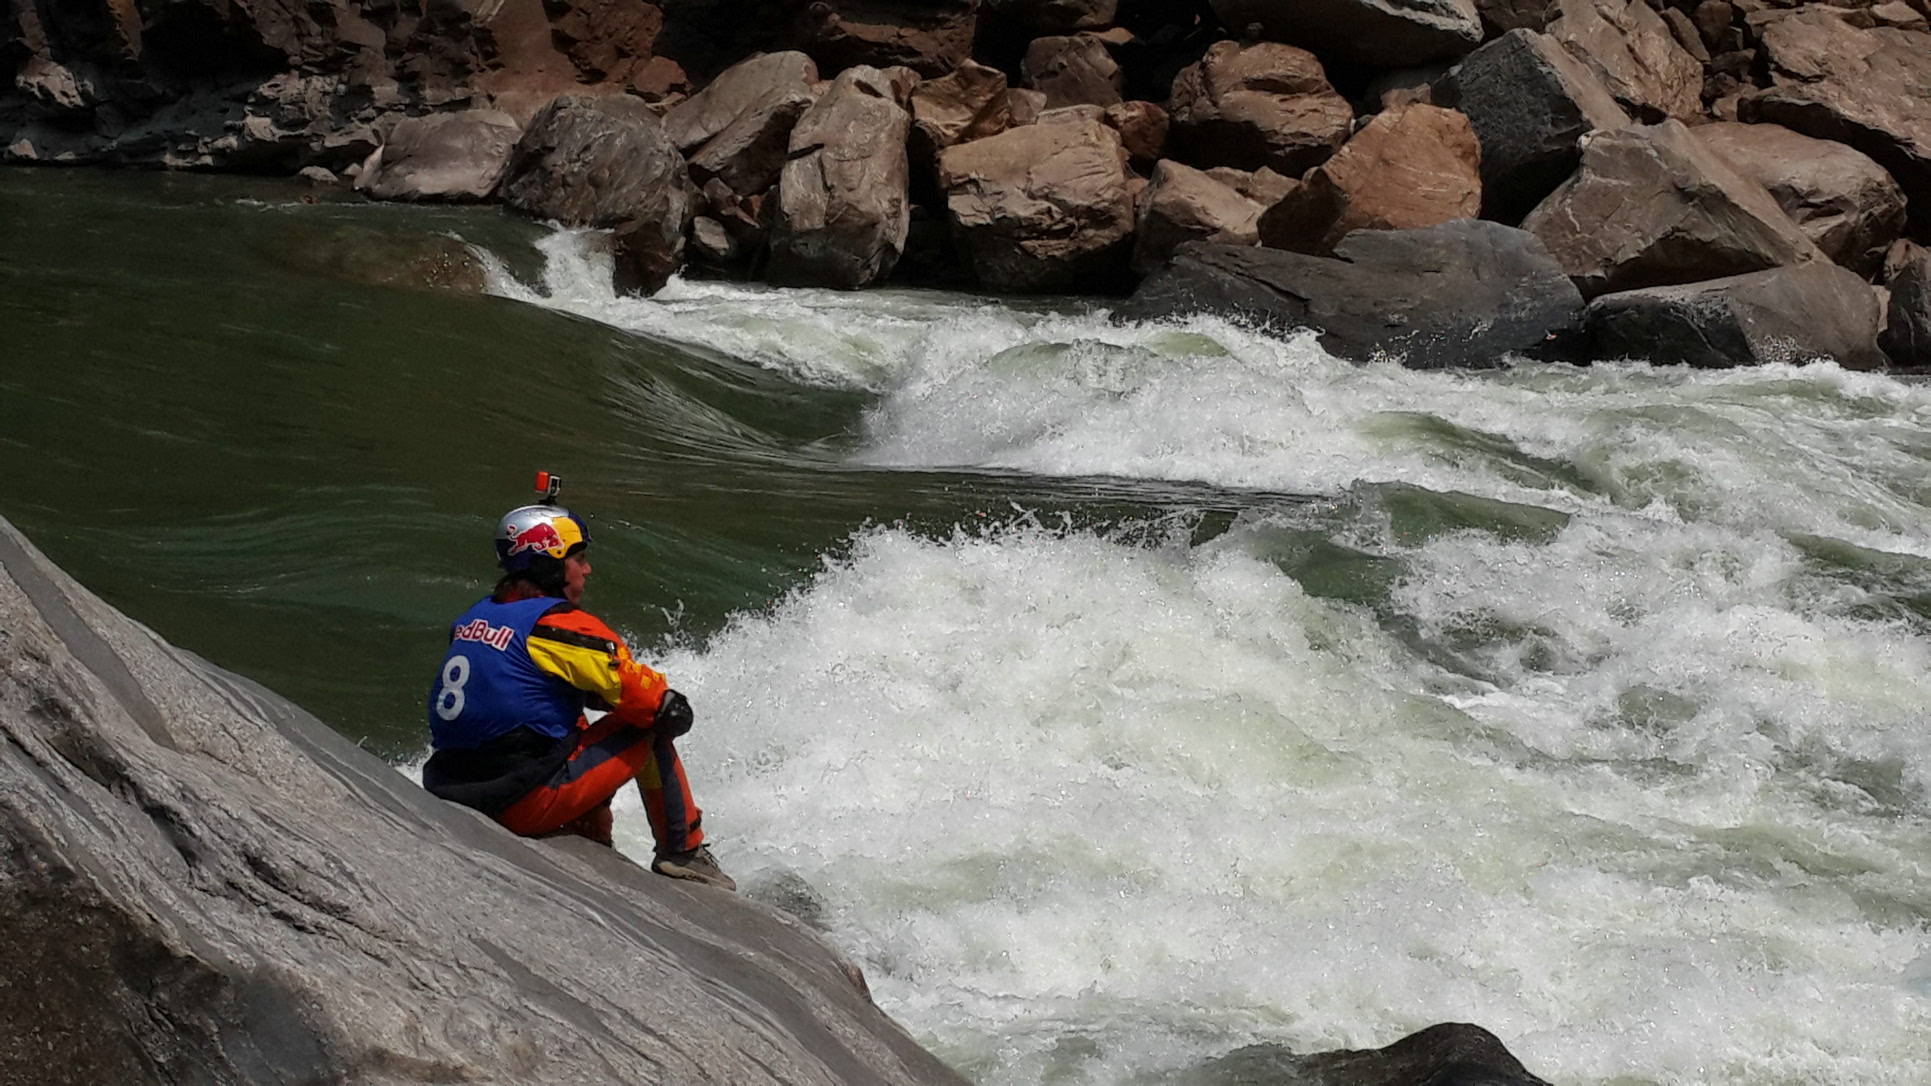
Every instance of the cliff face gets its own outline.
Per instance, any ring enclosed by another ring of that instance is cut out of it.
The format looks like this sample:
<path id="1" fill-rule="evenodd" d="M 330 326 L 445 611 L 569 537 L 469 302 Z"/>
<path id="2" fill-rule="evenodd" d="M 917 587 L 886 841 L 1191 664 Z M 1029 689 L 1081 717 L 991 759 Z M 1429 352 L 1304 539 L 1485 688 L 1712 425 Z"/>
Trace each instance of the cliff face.
<path id="1" fill-rule="evenodd" d="M 962 1082 L 869 1002 L 857 973 L 803 925 L 740 896 L 650 875 L 613 852 L 584 842 L 520 840 L 471 812 L 434 800 L 406 778 L 274 694 L 170 646 L 69 580 L 1 519 L 0 526 L 0 982 L 0 1081 L 50 1083 L 410 1082 L 953 1083 Z"/>

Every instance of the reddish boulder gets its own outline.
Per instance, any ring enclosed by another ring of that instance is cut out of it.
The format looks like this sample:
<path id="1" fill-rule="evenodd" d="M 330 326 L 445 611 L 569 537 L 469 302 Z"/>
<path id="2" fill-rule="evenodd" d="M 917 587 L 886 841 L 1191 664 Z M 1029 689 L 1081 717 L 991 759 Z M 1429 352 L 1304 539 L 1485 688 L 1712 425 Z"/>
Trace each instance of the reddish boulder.
<path id="1" fill-rule="evenodd" d="M 1617 101 L 1637 119 L 1651 123 L 1670 116 L 1687 122 L 1700 117 L 1704 69 L 1678 42 L 1663 19 L 1644 0 L 1553 0 L 1547 33 L 1571 53 L 1594 68 Z"/>
<path id="2" fill-rule="evenodd" d="M 958 143 L 989 137 L 1005 130 L 1011 123 L 1007 78 L 1002 71 L 967 60 L 947 76 L 924 81 L 912 92 L 910 103 L 913 153 L 921 162 L 935 162 L 939 152 Z"/>
<path id="3" fill-rule="evenodd" d="M 1175 250 L 1184 242 L 1198 240 L 1237 245 L 1254 245 L 1258 240 L 1256 225 L 1263 206 L 1199 170 L 1168 160 L 1158 163 L 1139 202 L 1136 239 L 1131 265 L 1136 274 L 1145 275 L 1164 265 Z"/>
<path id="4" fill-rule="evenodd" d="M 655 293 L 681 264 L 695 195 L 683 160 L 664 132 L 661 122 L 643 101 L 626 96 L 604 97 L 565 95 L 538 112 L 518 142 L 499 192 L 508 205 L 536 217 L 612 231 L 619 289 Z"/>
<path id="5" fill-rule="evenodd" d="M 1417 103 L 1379 114 L 1325 163 L 1309 172 L 1300 188 L 1265 211 L 1258 226 L 1262 242 L 1270 246 L 1326 256 L 1343 237 L 1359 229 L 1421 229 L 1457 219 L 1478 217 L 1481 205 L 1480 148 L 1468 118 L 1453 110 Z"/>
<path id="6" fill-rule="evenodd" d="M 1745 176 L 1764 186 L 1811 240 L 1833 260 L 1869 278 L 1877 272 L 1887 250 L 1905 226 L 1906 197 L 1888 173 L 1868 157 L 1843 144 L 1814 139 L 1773 124 L 1716 123 L 1695 128 L 1695 134 Z"/>
<path id="7" fill-rule="evenodd" d="M 909 224 L 907 140 L 912 118 L 902 104 L 909 96 L 910 82 L 895 79 L 894 73 L 862 65 L 842 71 L 820 99 L 799 120 L 790 137 L 790 154 L 775 192 L 768 275 L 772 282 L 854 289 L 872 284 L 889 274 L 903 250 Z"/>
<path id="8" fill-rule="evenodd" d="M 1245 47 L 1233 42 L 1218 42 L 1197 63 L 1184 69 L 1174 81 L 1169 108 L 1170 136 L 1181 157 L 1198 166 L 1230 166 L 1248 171 L 1264 166 L 1295 177 L 1326 159 L 1347 139 L 1353 128 L 1353 109 L 1331 86 L 1318 59 L 1307 51 L 1269 41 Z"/>
<path id="9" fill-rule="evenodd" d="M 1107 106 L 1104 116 L 1105 123 L 1119 132 L 1131 164 L 1137 170 L 1147 170 L 1163 157 L 1169 131 L 1169 118 L 1164 110 L 1150 102 L 1129 101 Z"/>
<path id="10" fill-rule="evenodd" d="M 629 83 L 653 58 L 653 46 L 665 23 L 659 5 L 641 0 L 549 0 L 549 20 L 553 36 L 587 83 L 612 82 Z"/>
<path id="11" fill-rule="evenodd" d="M 1046 95 L 1046 109 L 1052 109 L 1075 105 L 1109 106 L 1121 102 L 1124 83 L 1123 73 L 1102 41 L 1092 34 L 1035 38 L 1029 47 L 1021 64 L 1021 78 L 1025 85 Z"/>
<path id="12" fill-rule="evenodd" d="M 1761 46 L 1769 64 L 1773 85 L 1742 102 L 1742 120 L 1775 122 L 1805 135 L 1847 143 L 1882 165 L 1913 199 L 1909 211 L 1915 231 L 1931 230 L 1931 35 L 1889 28 L 1862 30 L 1817 11 L 1800 11 L 1764 29 Z"/>
<path id="13" fill-rule="evenodd" d="M 1100 122 L 1076 116 L 1064 122 L 1031 125 L 945 150 L 940 157 L 940 181 L 956 236 L 968 255 L 980 283 L 991 290 L 1026 292 L 1092 290 L 1118 278 L 1134 234 L 1135 208 L 1128 182 L 1127 157 L 1118 133 Z"/>
<path id="14" fill-rule="evenodd" d="M 489 195 L 502 177 L 523 129 L 510 115 L 494 110 L 457 111 L 400 120 L 357 177 L 356 188 L 380 200 L 479 200 Z"/>
<path id="15" fill-rule="evenodd" d="M 795 22 L 802 47 L 828 72 L 841 72 L 853 66 L 866 65 L 882 68 L 902 65 L 927 78 L 946 74 L 970 57 L 979 0 L 815 0 L 803 7 Z"/>
<path id="16" fill-rule="evenodd" d="M 677 104 L 663 116 L 663 130 L 682 153 L 691 154 L 745 114 L 765 106 L 770 101 L 809 91 L 818 80 L 818 66 L 803 52 L 792 51 L 757 55 L 728 68 L 696 94 Z"/>
<path id="17" fill-rule="evenodd" d="M 1581 169 L 1526 217 L 1522 226 L 1537 235 L 1587 296 L 1743 274 L 1824 257 L 1761 185 L 1742 176 L 1679 122 L 1673 121 L 1597 133 L 1585 139 Z"/>

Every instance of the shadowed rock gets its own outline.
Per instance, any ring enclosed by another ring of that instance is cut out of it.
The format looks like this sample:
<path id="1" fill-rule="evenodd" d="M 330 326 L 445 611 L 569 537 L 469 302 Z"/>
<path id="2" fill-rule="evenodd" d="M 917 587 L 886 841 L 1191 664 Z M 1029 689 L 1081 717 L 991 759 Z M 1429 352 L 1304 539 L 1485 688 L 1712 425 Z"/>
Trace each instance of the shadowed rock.
<path id="1" fill-rule="evenodd" d="M 1417 103 L 1380 113 L 1329 160 L 1308 173 L 1300 187 L 1267 210 L 1258 224 L 1262 244 L 1320 255 L 1331 252 L 1336 243 L 1357 229 L 1416 229 L 1477 215 L 1481 207 L 1480 150 L 1468 119 L 1453 110 Z"/>
<path id="2" fill-rule="evenodd" d="M 831 74 L 856 66 L 892 67 L 905 66 L 925 77 L 936 77 L 951 71 L 970 56 L 977 20 L 978 0 L 817 0 L 801 6 L 795 22 L 802 47 Z"/>
<path id="3" fill-rule="evenodd" d="M 1265 166 L 1294 178 L 1326 159 L 1351 135 L 1354 110 L 1331 86 L 1319 61 L 1311 52 L 1278 43 L 1262 43 L 1245 47 L 1233 42 L 1218 42 L 1197 63 L 1184 69 L 1174 81 L 1169 107 L 1170 137 L 1184 159 L 1199 167 L 1228 166 L 1250 171 Z"/>
<path id="4" fill-rule="evenodd" d="M 695 194 L 684 161 L 647 105 L 634 97 L 561 96 L 534 117 L 519 142 L 500 189 L 506 203 L 533 216 L 576 226 L 611 229 L 619 288 L 653 294 L 682 263 L 684 239 L 694 211 Z"/>
<path id="5" fill-rule="evenodd" d="M 1522 29 L 1534 31 L 1541 31 L 1548 23 L 1551 0 L 1475 0 L 1486 35 L 1491 38 L 1498 37 L 1514 30 Z"/>
<path id="6" fill-rule="evenodd" d="M 887 276 L 903 251 L 910 215 L 907 139 L 912 118 L 904 107 L 916 77 L 904 69 L 885 71 L 863 65 L 843 71 L 791 131 L 790 156 L 776 189 L 768 277 L 775 283 L 857 289 Z"/>
<path id="7" fill-rule="evenodd" d="M 1931 366 L 1931 251 L 1907 241 L 1899 246 L 1894 269 L 1885 282 L 1891 293 L 1886 325 L 1879 341 L 1881 347 L 1896 365 L 1917 368 Z"/>
<path id="8" fill-rule="evenodd" d="M 1816 260 L 1802 265 L 1677 286 L 1651 288 L 1606 295 L 1591 302 L 1584 319 L 1596 357 L 1641 359 L 1661 364 L 1687 364 L 1699 367 L 1726 367 L 1832 359 L 1848 369 L 1866 370 L 1884 367 L 1887 358 L 1879 348 L 1879 305 L 1875 292 L 1859 276 L 1836 264 Z"/>
<path id="9" fill-rule="evenodd" d="M 1121 102 L 1125 77 L 1103 42 L 1093 35 L 1040 37 L 1031 43 L 1021 64 L 1022 81 L 1025 85 L 1046 95 L 1046 109 L 1077 105 L 1110 106 Z"/>
<path id="10" fill-rule="evenodd" d="M 1119 132 L 1131 164 L 1137 170 L 1148 170 L 1163 157 L 1168 139 L 1170 120 L 1165 110 L 1148 101 L 1127 101 L 1107 107 L 1104 116 L 1105 123 Z"/>
<path id="11" fill-rule="evenodd" d="M 935 167 L 938 153 L 953 145 L 995 135 L 1009 127 L 1012 122 L 1006 75 L 997 69 L 967 60 L 951 73 L 940 78 L 923 81 L 912 93 L 909 107 L 912 118 L 911 153 L 925 166 Z"/>
<path id="12" fill-rule="evenodd" d="M 355 187 L 380 200 L 406 199 L 479 200 L 489 195 L 500 181 L 523 129 L 510 115 L 495 110 L 476 110 L 404 119 L 398 123 L 358 177 Z"/>
<path id="13" fill-rule="evenodd" d="M 584 1082 L 899 1084 L 964 1084 L 871 1004 L 855 971 L 803 924 L 745 898 L 647 873 L 616 852 L 578 839 L 519 839 L 472 811 L 442 802 L 272 692 L 172 647 L 77 586 L 0 520 L 0 834 L 0 1043 L 0 1080 L 11 1083 Z"/>
<path id="14" fill-rule="evenodd" d="M 951 147 L 940 156 L 939 178 L 953 228 L 982 286 L 999 291 L 1057 291 L 1101 289 L 1120 277 L 1134 236 L 1135 208 L 1128 182 L 1127 157 L 1118 133 L 1097 119 L 1077 115 L 1012 129 L 997 136 Z"/>
<path id="15" fill-rule="evenodd" d="M 1040 34 L 1064 34 L 1082 30 L 1099 30 L 1113 25 L 1119 6 L 1119 0 L 984 0 L 984 10 L 1014 21 Z"/>
<path id="16" fill-rule="evenodd" d="M 1249 1046 L 1217 1059 L 1183 1076 L 1176 1086 L 1258 1086 L 1262 1083 L 1298 1086 L 1550 1086 L 1544 1080 L 1530 1073 L 1499 1039 L 1481 1027 L 1463 1023 L 1442 1023 L 1420 1031 L 1380 1049 L 1334 1051 L 1300 1056 L 1273 1045 Z"/>
<path id="17" fill-rule="evenodd" d="M 1904 194 L 1886 171 L 1868 157 L 1843 144 L 1807 137 L 1775 124 L 1716 123 L 1691 130 L 1744 176 L 1764 186 L 1811 240 L 1833 260 L 1867 277 L 1874 276 L 1887 250 L 1905 226 L 1906 204 Z"/>
<path id="18" fill-rule="evenodd" d="M 1435 104 L 1457 109 L 1468 117 L 1480 142 L 1484 216 L 1515 223 L 1570 175 L 1581 158 L 1580 138 L 1591 131 L 1623 127 L 1630 122 L 1595 72 L 1543 34 L 1518 29 L 1480 47 L 1431 88 Z"/>
<path id="19" fill-rule="evenodd" d="M 1643 0 L 1553 0 L 1547 33 L 1566 49 L 1593 67 L 1616 100 L 1637 119 L 1651 123 L 1669 117 L 1689 121 L 1700 115 L 1704 68 L 1680 46 L 1664 20 Z"/>
<path id="20" fill-rule="evenodd" d="M 1800 11 L 1768 26 L 1762 33 L 1762 50 L 1770 65 L 1773 87 L 1742 99 L 1742 120 L 1774 122 L 1809 136 L 1847 143 L 1882 165 L 1913 198 L 1909 211 L 1915 232 L 1931 225 L 1931 35 L 1889 28 L 1859 29 L 1818 11 Z"/>
<path id="21" fill-rule="evenodd" d="M 1241 29 L 1258 23 L 1267 39 L 1300 45 L 1334 57 L 1380 68 L 1404 67 L 1465 54 L 1481 42 L 1483 34 L 1475 0 L 1211 0 L 1214 11 L 1227 26 Z"/>
<path id="22" fill-rule="evenodd" d="M 1511 353 L 1540 357 L 1564 350 L 1579 324 L 1584 302 L 1572 283 L 1538 240 L 1525 231 L 1482 220 L 1459 220 L 1424 230 L 1359 231 L 1342 240 L 1332 259 L 1272 249 L 1193 243 L 1180 247 L 1171 262 L 1148 278 L 1118 312 L 1122 318 L 1148 320 L 1208 312 L 1279 331 L 1312 327 L 1330 352 L 1360 361 L 1396 354 L 1410 367 L 1493 366 Z"/>
<path id="23" fill-rule="evenodd" d="M 1577 174 L 1529 214 L 1522 225 L 1537 235 L 1568 271 L 1585 296 L 1741 274 L 1824 257 L 1761 185 L 1741 176 L 1680 123 L 1673 121 L 1596 133 L 1585 140 L 1582 164 Z"/>

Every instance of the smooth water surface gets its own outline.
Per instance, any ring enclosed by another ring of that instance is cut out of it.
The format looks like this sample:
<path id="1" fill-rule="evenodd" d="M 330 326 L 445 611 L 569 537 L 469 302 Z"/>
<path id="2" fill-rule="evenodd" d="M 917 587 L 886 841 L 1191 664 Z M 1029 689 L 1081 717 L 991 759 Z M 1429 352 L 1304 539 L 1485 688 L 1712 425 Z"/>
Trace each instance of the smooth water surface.
<path id="1" fill-rule="evenodd" d="M 201 178 L 0 171 L 0 510 L 87 584 L 177 642 L 270 683 L 404 766 L 422 754 L 421 703 L 445 622 L 489 583 L 488 531 L 537 466 L 559 471 L 597 537 L 590 605 L 625 629 L 699 709 L 686 756 L 721 857 L 752 893 L 805 887 L 888 1011 L 980 1083 L 1163 1083 L 1241 1045 L 1376 1046 L 1437 1020 L 1480 1022 L 1545 1077 L 1564 1083 L 1921 1083 L 1931 1071 L 1931 389 L 1826 367 L 1707 374 L 1630 365 L 1428 374 L 1335 361 L 1306 336 L 1274 340 L 1212 321 L 1116 326 L 1097 307 L 891 291 L 845 294 L 680 282 L 654 300 L 613 298 L 595 237 L 522 224 L 495 211 L 303 202 L 293 187 Z M 409 285 L 455 238 L 473 248 L 487 295 Z M 619 840 L 647 852 L 640 810 L 625 798 Z"/>

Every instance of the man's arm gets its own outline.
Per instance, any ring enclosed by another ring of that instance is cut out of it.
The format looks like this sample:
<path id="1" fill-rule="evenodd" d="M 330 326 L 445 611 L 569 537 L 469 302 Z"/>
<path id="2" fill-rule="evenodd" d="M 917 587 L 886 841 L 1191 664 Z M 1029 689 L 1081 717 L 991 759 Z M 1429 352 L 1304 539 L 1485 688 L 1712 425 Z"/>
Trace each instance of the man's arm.
<path id="1" fill-rule="evenodd" d="M 601 700 L 620 720 L 640 726 L 651 726 L 669 688 L 665 676 L 635 661 L 620 637 L 598 618 L 575 608 L 563 607 L 540 618 L 527 639 L 530 656 L 540 669 Z"/>

